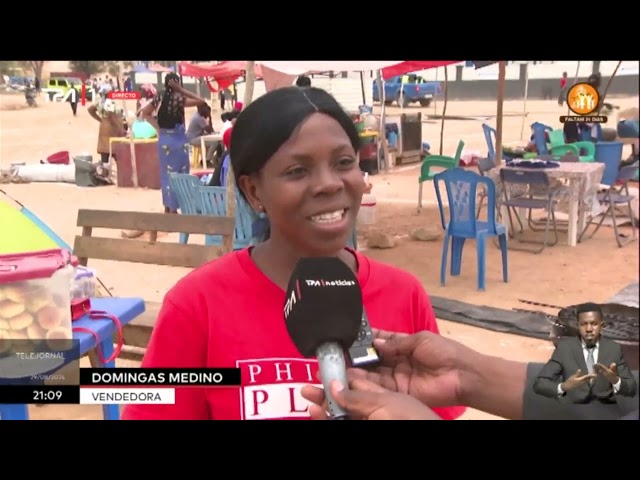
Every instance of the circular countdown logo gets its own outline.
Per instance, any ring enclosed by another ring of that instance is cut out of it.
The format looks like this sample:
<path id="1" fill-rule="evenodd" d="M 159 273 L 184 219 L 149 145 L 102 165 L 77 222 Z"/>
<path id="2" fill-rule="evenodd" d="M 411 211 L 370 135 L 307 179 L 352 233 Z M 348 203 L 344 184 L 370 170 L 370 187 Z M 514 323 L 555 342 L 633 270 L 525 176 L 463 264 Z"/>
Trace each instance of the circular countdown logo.
<path id="1" fill-rule="evenodd" d="M 569 90 L 567 96 L 567 104 L 570 110 L 575 114 L 581 116 L 586 116 L 590 115 L 596 111 L 598 107 L 600 99 L 597 89 L 587 83 L 579 83 L 572 86 Z"/>

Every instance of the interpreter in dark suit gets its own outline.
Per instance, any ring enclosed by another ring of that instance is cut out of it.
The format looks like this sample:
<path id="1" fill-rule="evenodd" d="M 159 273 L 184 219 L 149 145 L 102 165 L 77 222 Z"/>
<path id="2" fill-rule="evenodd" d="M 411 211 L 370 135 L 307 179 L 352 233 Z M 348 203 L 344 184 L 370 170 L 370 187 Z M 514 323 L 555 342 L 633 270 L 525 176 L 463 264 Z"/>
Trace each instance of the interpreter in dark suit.
<path id="1" fill-rule="evenodd" d="M 586 303 L 577 307 L 577 317 L 579 336 L 559 341 L 551 359 L 542 369 L 532 388 L 537 394 L 575 404 L 588 404 L 598 402 L 605 404 L 617 404 L 616 396 L 634 397 L 637 387 L 634 378 L 623 357 L 621 346 L 617 343 L 601 336 L 602 329 L 604 325 L 602 312 L 598 304 Z"/>

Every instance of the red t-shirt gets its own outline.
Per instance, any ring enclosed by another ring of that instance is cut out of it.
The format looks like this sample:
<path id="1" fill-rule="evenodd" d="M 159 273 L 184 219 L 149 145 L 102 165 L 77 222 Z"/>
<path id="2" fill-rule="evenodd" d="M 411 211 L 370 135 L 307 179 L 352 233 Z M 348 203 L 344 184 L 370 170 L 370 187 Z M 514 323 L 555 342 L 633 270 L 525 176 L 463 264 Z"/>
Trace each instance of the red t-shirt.
<path id="1" fill-rule="evenodd" d="M 317 360 L 302 358 L 288 335 L 283 316 L 285 292 L 265 276 L 253 262 L 248 248 L 221 257 L 193 271 L 178 282 L 166 295 L 142 365 L 151 368 L 208 368 L 240 367 L 242 372 L 243 387 L 191 388 L 176 388 L 175 405 L 128 405 L 123 412 L 123 419 L 168 419 L 219 420 L 300 419 L 309 418 L 307 411 L 308 402 L 300 395 L 301 388 L 308 384 L 317 384 Z M 411 274 L 355 253 L 358 261 L 358 278 L 362 290 L 365 309 L 372 327 L 391 331 L 413 333 L 424 330 L 439 332 L 429 299 L 420 282 Z M 464 406 L 434 409 L 443 419 L 455 419 L 465 411 Z"/>

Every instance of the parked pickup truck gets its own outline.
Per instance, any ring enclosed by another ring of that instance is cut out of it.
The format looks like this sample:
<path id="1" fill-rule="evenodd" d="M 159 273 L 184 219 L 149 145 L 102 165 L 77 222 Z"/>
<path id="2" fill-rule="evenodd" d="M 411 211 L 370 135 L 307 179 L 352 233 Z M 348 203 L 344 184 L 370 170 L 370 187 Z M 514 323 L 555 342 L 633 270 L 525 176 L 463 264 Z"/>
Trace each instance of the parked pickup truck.
<path id="1" fill-rule="evenodd" d="M 69 90 L 73 85 L 80 93 L 83 81 L 74 77 L 51 77 L 44 88 L 41 90 L 48 96 L 51 101 L 64 101 Z M 91 101 L 93 100 L 93 90 L 90 88 L 86 88 L 85 95 L 86 100 Z"/>
<path id="2" fill-rule="evenodd" d="M 423 107 L 428 107 L 433 97 L 442 93 L 441 83 L 434 81 L 428 82 L 418 75 L 412 74 L 393 77 L 384 82 L 385 105 L 390 105 L 395 101 L 401 107 L 406 107 L 412 103 L 419 103 Z M 378 90 L 377 81 L 373 80 L 373 102 L 380 102 Z"/>

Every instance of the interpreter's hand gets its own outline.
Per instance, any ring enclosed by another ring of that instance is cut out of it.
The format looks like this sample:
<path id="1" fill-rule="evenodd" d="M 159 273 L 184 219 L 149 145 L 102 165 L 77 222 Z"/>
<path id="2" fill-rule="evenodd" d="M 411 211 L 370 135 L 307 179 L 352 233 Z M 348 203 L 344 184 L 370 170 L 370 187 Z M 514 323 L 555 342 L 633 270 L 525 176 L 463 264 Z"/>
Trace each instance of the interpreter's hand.
<path id="1" fill-rule="evenodd" d="M 562 389 L 566 392 L 587 383 L 591 380 L 597 376 L 594 374 L 590 374 L 582 375 L 581 369 L 579 369 L 562 384 Z"/>
<path id="2" fill-rule="evenodd" d="M 463 380 L 465 365 L 472 362 L 473 351 L 460 343 L 437 334 L 426 331 L 411 335 L 374 330 L 374 345 L 382 356 L 381 366 L 371 370 L 349 369 L 349 379 L 365 379 L 392 391 L 410 395 L 426 405 L 433 407 L 459 405 L 466 404 L 463 400 L 464 392 Z"/>
<path id="3" fill-rule="evenodd" d="M 358 420 L 440 420 L 439 416 L 430 409 L 411 396 L 390 391 L 364 379 L 357 379 L 350 382 L 350 389 L 346 389 L 339 381 L 332 381 L 330 385 L 331 392 L 337 404 L 349 413 L 351 419 Z M 314 420 L 325 420 L 330 418 L 326 411 L 328 407 L 323 389 L 309 385 L 302 388 L 302 396 L 310 402 L 309 413 Z"/>
<path id="4" fill-rule="evenodd" d="M 617 383 L 619 379 L 617 372 L 617 367 L 615 363 L 611 363 L 609 367 L 607 367 L 599 363 L 594 365 L 594 370 L 596 374 L 606 378 L 607 381 L 613 385 Z"/>

